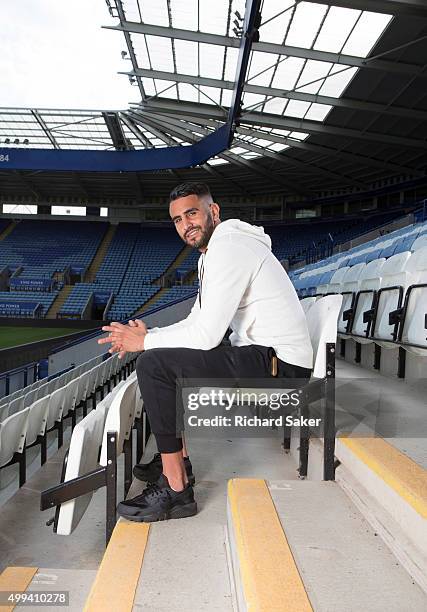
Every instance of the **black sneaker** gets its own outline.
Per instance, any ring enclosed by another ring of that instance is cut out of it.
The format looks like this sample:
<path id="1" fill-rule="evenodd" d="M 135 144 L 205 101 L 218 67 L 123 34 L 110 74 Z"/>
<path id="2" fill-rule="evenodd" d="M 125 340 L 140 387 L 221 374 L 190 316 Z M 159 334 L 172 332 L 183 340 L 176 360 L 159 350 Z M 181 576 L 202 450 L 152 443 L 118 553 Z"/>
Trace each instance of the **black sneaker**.
<path id="1" fill-rule="evenodd" d="M 118 504 L 117 511 L 119 515 L 131 521 L 144 522 L 151 522 L 188 517 L 195 515 L 197 512 L 197 505 L 194 499 L 194 492 L 192 486 L 188 484 L 182 491 L 177 492 L 170 488 L 167 478 L 162 473 L 157 482 L 158 483 L 151 484 L 139 495 L 132 499 L 124 501 Z"/>
<path id="2" fill-rule="evenodd" d="M 133 474 L 138 479 L 150 483 L 156 483 L 162 473 L 162 462 L 160 453 L 156 453 L 151 461 L 145 464 L 136 464 L 133 469 Z M 190 460 L 187 456 L 184 460 L 184 465 L 189 483 L 192 487 L 195 483 L 195 477 L 192 471 L 192 465 Z"/>

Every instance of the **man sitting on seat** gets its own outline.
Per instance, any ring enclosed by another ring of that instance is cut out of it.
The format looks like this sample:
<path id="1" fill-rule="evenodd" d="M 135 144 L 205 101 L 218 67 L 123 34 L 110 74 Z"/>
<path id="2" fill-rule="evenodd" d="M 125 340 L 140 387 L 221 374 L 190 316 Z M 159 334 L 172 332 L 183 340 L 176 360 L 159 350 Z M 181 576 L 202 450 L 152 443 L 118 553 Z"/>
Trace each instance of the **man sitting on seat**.
<path id="1" fill-rule="evenodd" d="M 135 467 L 134 474 L 149 481 L 157 480 L 136 497 L 120 503 L 117 509 L 120 515 L 131 520 L 148 522 L 194 515 L 197 510 L 193 490 L 194 476 L 181 434 L 177 430 L 176 380 L 186 378 L 228 379 L 279 376 L 287 378 L 308 379 L 312 365 L 312 349 L 305 317 L 294 289 L 284 269 L 271 251 L 271 240 L 262 228 L 234 219 L 221 222 L 219 205 L 213 200 L 207 184 L 188 183 L 175 187 L 170 196 L 170 216 L 179 235 L 185 243 L 199 250 L 199 292 L 193 307 L 187 318 L 173 325 L 148 330 L 142 320 L 125 325 L 114 323 L 102 328 L 110 334 L 98 343 L 112 343 L 111 352 L 142 351 L 137 360 L 136 369 L 142 397 L 159 453 L 150 464 Z M 230 347 L 221 343 L 225 334 L 230 327 Z"/>

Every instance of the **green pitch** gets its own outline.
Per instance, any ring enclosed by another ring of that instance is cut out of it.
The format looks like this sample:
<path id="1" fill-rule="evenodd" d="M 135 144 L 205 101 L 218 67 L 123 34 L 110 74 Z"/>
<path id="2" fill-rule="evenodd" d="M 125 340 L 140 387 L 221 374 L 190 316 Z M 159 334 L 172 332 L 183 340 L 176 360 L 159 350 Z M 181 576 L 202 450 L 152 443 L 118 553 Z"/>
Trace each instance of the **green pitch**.
<path id="1" fill-rule="evenodd" d="M 0 326 L 0 349 L 8 348 L 32 342 L 53 338 L 77 332 L 81 330 L 68 328 L 55 328 L 51 329 L 47 328 L 27 327 L 7 327 Z"/>

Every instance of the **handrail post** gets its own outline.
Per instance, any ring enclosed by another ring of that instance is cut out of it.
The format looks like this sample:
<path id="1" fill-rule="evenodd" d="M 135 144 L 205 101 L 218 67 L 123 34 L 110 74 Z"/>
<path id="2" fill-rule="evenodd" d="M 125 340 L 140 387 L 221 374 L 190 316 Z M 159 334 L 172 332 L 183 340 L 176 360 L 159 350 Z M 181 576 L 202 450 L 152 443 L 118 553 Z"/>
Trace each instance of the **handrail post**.
<path id="1" fill-rule="evenodd" d="M 336 434 L 335 413 L 335 343 L 326 343 L 326 368 L 325 391 L 324 414 L 324 446 L 323 469 L 323 474 L 324 480 L 335 480 L 335 438 Z"/>

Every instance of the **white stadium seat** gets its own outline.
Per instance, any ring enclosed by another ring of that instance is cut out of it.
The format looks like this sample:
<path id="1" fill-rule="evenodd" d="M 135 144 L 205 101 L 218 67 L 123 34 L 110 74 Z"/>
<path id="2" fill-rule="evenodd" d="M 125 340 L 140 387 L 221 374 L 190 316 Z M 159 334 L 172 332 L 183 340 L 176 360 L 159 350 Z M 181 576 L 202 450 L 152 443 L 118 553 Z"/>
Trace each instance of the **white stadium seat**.
<path id="1" fill-rule="evenodd" d="M 389 314 L 400 306 L 400 296 L 403 296 L 404 291 L 410 282 L 410 278 L 409 274 L 406 270 L 406 265 L 411 256 L 410 251 L 405 251 L 397 254 L 387 259 L 382 268 L 382 285 L 380 289 L 370 337 L 378 342 L 383 348 L 389 348 L 393 346 L 393 336 L 395 325 L 389 324 Z"/>
<path id="2" fill-rule="evenodd" d="M 349 268 L 343 278 L 341 283 L 339 292 L 343 297 L 340 314 L 338 320 L 338 332 L 341 334 L 346 334 L 348 322 L 344 318 L 344 312 L 345 312 L 352 307 L 356 294 L 360 287 L 360 278 L 366 266 L 366 263 L 361 262 Z"/>
<path id="3" fill-rule="evenodd" d="M 369 327 L 369 323 L 364 320 L 364 313 L 373 309 L 376 292 L 380 289 L 382 282 L 382 269 L 385 263 L 385 258 L 380 258 L 372 261 L 367 264 L 360 277 L 360 287 L 354 305 L 351 322 L 351 336 L 358 336 L 358 342 L 365 343 L 370 343 L 373 341 L 366 337 Z"/>
<path id="4" fill-rule="evenodd" d="M 318 378 L 324 378 L 326 375 L 326 343 L 336 343 L 337 331 L 337 323 L 342 304 L 343 299 L 341 295 L 330 295 L 319 299 L 311 306 L 306 315 L 308 327 L 313 349 L 313 377 Z"/>

